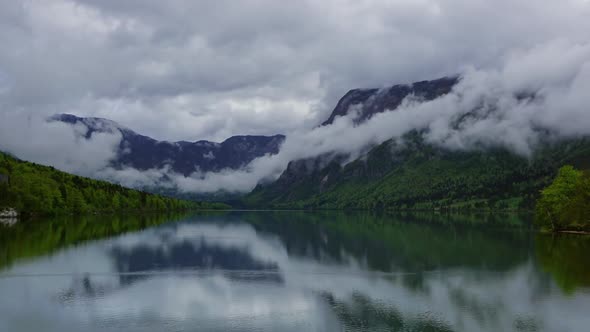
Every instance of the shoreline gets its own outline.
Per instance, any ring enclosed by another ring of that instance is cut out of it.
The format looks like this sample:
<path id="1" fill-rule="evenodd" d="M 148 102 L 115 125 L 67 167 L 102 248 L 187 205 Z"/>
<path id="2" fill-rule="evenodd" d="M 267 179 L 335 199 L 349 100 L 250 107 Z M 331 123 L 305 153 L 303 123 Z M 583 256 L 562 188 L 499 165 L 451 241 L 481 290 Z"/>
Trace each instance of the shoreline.
<path id="1" fill-rule="evenodd" d="M 590 231 L 580 231 L 568 230 L 564 230 L 562 231 L 558 231 L 553 233 L 563 234 L 567 234 L 582 235 L 590 235 Z"/>
<path id="2" fill-rule="evenodd" d="M 241 212 L 307 212 L 311 213 L 316 212 L 332 212 L 336 211 L 347 212 L 358 212 L 362 211 L 369 212 L 379 212 L 387 214 L 392 213 L 409 213 L 458 214 L 471 214 L 475 213 L 494 214 L 531 214 L 530 211 L 522 210 L 448 210 L 416 209 L 381 210 L 369 209 L 294 209 L 272 208 L 265 209 L 247 208 L 210 209 L 190 209 L 168 210 L 134 210 L 112 211 L 97 211 L 81 213 L 60 213 L 49 216 L 34 214 L 22 214 L 17 218 L 2 218 L 0 221 L 0 226 L 8 227 L 13 226 L 17 223 L 47 218 L 71 217 L 78 216 L 87 216 L 132 215 L 146 215 L 175 214 L 179 213 L 188 214 L 208 212 L 216 213 Z M 545 229 L 537 229 L 532 232 L 543 234 L 566 234 L 587 236 L 590 235 L 590 230 L 565 230 L 553 231 Z M 11 221 L 6 219 L 17 219 Z"/>

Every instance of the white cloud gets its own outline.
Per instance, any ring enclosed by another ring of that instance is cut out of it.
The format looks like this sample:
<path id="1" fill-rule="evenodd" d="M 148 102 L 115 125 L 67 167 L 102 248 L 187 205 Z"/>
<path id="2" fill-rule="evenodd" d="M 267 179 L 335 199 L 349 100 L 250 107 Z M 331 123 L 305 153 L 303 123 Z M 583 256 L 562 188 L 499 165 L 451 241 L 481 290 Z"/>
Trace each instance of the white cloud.
<path id="1" fill-rule="evenodd" d="M 116 152 L 122 137 L 118 131 L 100 133 L 96 132 L 88 138 L 84 137 L 88 128 L 81 124 L 74 126 L 59 122 L 47 122 L 45 118 L 40 117 L 34 114 L 28 115 L 16 112 L 3 113 L 0 123 L 0 150 L 11 153 L 22 159 L 52 166 L 73 173 L 94 177 L 96 172 L 108 166 L 110 160 L 116 156 Z"/>
<path id="2" fill-rule="evenodd" d="M 271 1 L 245 1 L 238 4 L 232 1 L 131 1 L 52 0 L 48 1 L 6 2 L 0 5 L 0 76 L 7 89 L 2 98 L 7 110 L 24 109 L 36 113 L 72 112 L 80 115 L 110 118 L 154 138 L 172 140 L 223 139 L 231 135 L 247 133 L 269 134 L 286 133 L 321 122 L 339 97 L 353 87 L 375 87 L 432 78 L 459 72 L 465 66 L 484 67 L 501 63 L 504 55 L 515 49 L 527 50 L 535 45 L 559 38 L 577 42 L 588 40 L 590 5 L 580 1 L 521 0 L 475 1 L 467 0 L 425 1 L 304 1 L 288 4 Z"/>
<path id="3" fill-rule="evenodd" d="M 454 149 L 476 149 L 482 146 L 498 146 L 507 148 L 521 155 L 529 156 L 541 139 L 568 138 L 590 134 L 590 97 L 587 92 L 590 85 L 590 44 L 567 44 L 560 41 L 541 45 L 509 57 L 503 66 L 486 70 L 467 69 L 459 83 L 450 94 L 428 102 L 407 101 L 395 111 L 378 114 L 365 123 L 354 125 L 352 117 L 339 117 L 332 125 L 294 132 L 289 135 L 277 155 L 267 156 L 256 159 L 240 171 L 227 170 L 218 173 L 194 174 L 189 178 L 172 174 L 173 180 L 182 191 L 208 192 L 217 190 L 240 191 L 250 191 L 261 179 L 274 179 L 285 169 L 289 161 L 320 156 L 329 153 L 350 154 L 352 159 L 357 157 L 370 146 L 381 143 L 391 138 L 398 138 L 414 129 L 427 129 L 426 139 L 434 144 Z M 522 73 L 515 76 L 515 68 L 529 68 L 533 74 Z M 518 99 L 521 93 L 535 93 L 535 99 Z M 551 66 L 541 66 L 544 59 L 553 58 Z M 471 115 L 457 128 L 456 122 L 467 115 Z M 548 130 L 554 137 L 546 137 L 547 133 L 538 129 Z"/>
<path id="4" fill-rule="evenodd" d="M 586 1 L 516 0 L 480 1 L 465 0 L 329 1 L 303 1 L 286 4 L 273 1 L 160 1 L 156 0 L 132 1 L 53 0 L 0 3 L 0 110 L 3 124 L 0 145 L 18 156 L 71 171 L 117 173 L 103 167 L 111 157 L 118 138 L 97 136 L 90 143 L 79 142 L 70 130 L 54 124 L 43 130 L 38 119 L 33 126 L 24 126 L 15 114 L 36 119 L 61 112 L 112 119 L 141 133 L 162 140 L 222 140 L 234 134 L 286 134 L 289 138 L 279 156 L 260 158 L 240 172 L 224 172 L 177 179 L 180 187 L 193 192 L 225 187 L 231 190 L 249 190 L 262 178 L 277 176 L 290 159 L 316 155 L 330 150 L 355 153 L 370 143 L 378 143 L 420 125 L 430 127 L 430 139 L 448 146 L 469 148 L 481 141 L 504 144 L 526 155 L 537 140 L 534 126 L 553 128 L 560 135 L 587 134 L 587 122 L 588 56 L 590 4 Z M 465 77 L 457 93 L 430 103 L 405 105 L 405 111 L 380 116 L 353 131 L 345 118 L 330 128 L 314 129 L 348 89 L 360 87 L 381 87 L 395 83 L 405 83 L 463 72 Z M 482 101 L 501 108 L 493 117 L 475 120 L 457 132 L 448 125 L 450 119 Z M 529 105 L 517 102 L 511 94 L 527 88 L 543 97 Z M 45 133 L 60 145 L 32 139 L 30 145 L 26 137 L 36 137 L 34 131 Z M 144 174 L 130 175 L 127 169 L 118 178 L 133 183 L 140 183 Z M 145 175 L 149 183 L 167 170 L 155 170 Z M 71 158 L 65 151 L 81 155 Z M 72 152 L 79 147 L 88 152 Z M 61 127 L 66 133 L 55 133 Z"/>

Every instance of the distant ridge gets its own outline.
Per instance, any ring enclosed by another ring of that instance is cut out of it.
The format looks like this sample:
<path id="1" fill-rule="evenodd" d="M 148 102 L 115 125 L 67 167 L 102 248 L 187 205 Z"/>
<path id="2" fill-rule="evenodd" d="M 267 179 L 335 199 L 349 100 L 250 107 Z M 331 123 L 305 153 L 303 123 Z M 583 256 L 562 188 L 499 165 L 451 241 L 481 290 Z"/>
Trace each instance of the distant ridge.
<path id="1" fill-rule="evenodd" d="M 82 124 L 87 127 L 86 138 L 90 137 L 95 132 L 107 132 L 112 133 L 119 131 L 122 137 L 116 157 L 112 162 L 112 166 L 116 168 L 124 168 L 129 167 L 142 171 L 150 169 L 158 169 L 169 166 L 171 171 L 187 176 L 195 172 L 215 172 L 225 169 L 238 169 L 246 165 L 256 158 L 269 154 L 277 154 L 280 146 L 285 139 L 285 135 L 263 136 L 233 136 L 220 143 L 203 140 L 193 142 L 181 141 L 175 142 L 159 141 L 147 136 L 142 135 L 111 120 L 91 117 L 80 117 L 69 114 L 58 114 L 50 118 L 50 121 L 59 121 L 70 124 Z"/>

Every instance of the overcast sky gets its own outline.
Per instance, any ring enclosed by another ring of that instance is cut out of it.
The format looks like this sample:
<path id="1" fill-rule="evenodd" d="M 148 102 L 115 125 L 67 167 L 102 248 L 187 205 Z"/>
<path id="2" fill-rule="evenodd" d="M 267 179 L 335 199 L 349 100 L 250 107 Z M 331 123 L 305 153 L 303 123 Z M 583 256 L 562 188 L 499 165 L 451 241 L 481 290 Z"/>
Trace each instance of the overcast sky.
<path id="1" fill-rule="evenodd" d="M 52 0 L 32 1 L 0 0 L 0 111 L 33 114 L 73 113 L 78 115 L 110 118 L 141 133 L 165 140 L 223 139 L 236 134 L 264 134 L 287 133 L 295 129 L 314 126 L 325 118 L 339 97 L 353 87 L 374 87 L 434 78 L 464 71 L 465 67 L 486 68 L 497 66 L 513 53 L 556 40 L 565 40 L 569 43 L 587 43 L 590 38 L 590 3 L 582 0 L 398 0 L 246 1 L 224 0 L 205 1 L 119 0 Z"/>

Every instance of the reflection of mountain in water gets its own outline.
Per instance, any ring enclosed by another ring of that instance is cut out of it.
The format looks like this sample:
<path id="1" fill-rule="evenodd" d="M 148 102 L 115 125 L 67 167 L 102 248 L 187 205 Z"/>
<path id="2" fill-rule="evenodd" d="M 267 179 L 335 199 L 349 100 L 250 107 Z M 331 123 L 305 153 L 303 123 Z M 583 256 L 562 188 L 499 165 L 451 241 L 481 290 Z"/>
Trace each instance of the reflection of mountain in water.
<path id="1" fill-rule="evenodd" d="M 103 215 L 86 215 L 64 216 L 34 221 L 20 222 L 9 228 L 5 228 L 0 231 L 0 271 L 7 268 L 12 264 L 22 259 L 31 258 L 50 254 L 60 249 L 84 243 L 89 241 L 102 239 L 125 233 L 138 231 L 150 227 L 154 227 L 166 223 L 172 223 L 186 216 L 182 214 L 114 214 L 107 217 Z"/>
<path id="2" fill-rule="evenodd" d="M 227 247 L 208 243 L 205 239 L 197 243 L 186 241 L 175 243 L 170 243 L 157 247 L 146 245 L 140 245 L 130 248 L 115 247 L 110 252 L 117 270 L 120 274 L 121 285 L 127 285 L 146 277 L 150 274 L 133 274 L 140 272 L 156 271 L 217 270 L 224 272 L 241 271 L 250 273 L 228 273 L 228 277 L 238 279 L 282 282 L 282 278 L 278 272 L 278 266 L 274 263 L 260 261 L 253 257 L 245 248 L 233 247 Z M 257 271 L 262 273 L 251 273 Z"/>
<path id="3" fill-rule="evenodd" d="M 588 284 L 588 267 L 582 263 L 588 252 L 588 238 L 552 237 L 535 236 L 526 228 L 498 226 L 477 216 L 470 222 L 458 222 L 436 214 L 436 220 L 411 219 L 401 216 L 367 213 L 277 212 L 235 213 L 196 218 L 189 221 L 166 225 L 85 247 L 78 256 L 68 253 L 61 257 L 60 269 L 71 263 L 75 274 L 80 270 L 76 262 L 87 258 L 88 251 L 100 255 L 103 266 L 115 268 L 104 274 L 76 275 L 64 290 L 53 292 L 65 306 L 75 307 L 87 303 L 96 303 L 95 308 L 116 308 L 116 316 L 155 313 L 154 322 L 171 321 L 179 311 L 181 324 L 195 326 L 208 319 L 220 321 L 221 331 L 231 319 L 242 322 L 248 319 L 283 318 L 285 313 L 307 320 L 315 315 L 322 323 L 333 319 L 333 330 L 454 331 L 580 331 L 589 325 L 584 305 L 589 300 L 587 295 L 576 288 Z M 565 296 L 555 281 L 573 296 Z M 43 289 L 55 287 L 42 284 Z"/>
<path id="4" fill-rule="evenodd" d="M 177 243 L 163 242 L 158 246 L 152 244 L 139 244 L 130 248 L 126 247 L 116 246 L 109 252 L 119 277 L 120 287 L 102 285 L 94 280 L 87 274 L 82 277 L 75 276 L 72 281 L 72 286 L 59 295 L 59 301 L 66 302 L 78 298 L 91 298 L 103 296 L 129 286 L 137 282 L 153 277 L 168 274 L 198 278 L 204 275 L 219 273 L 229 279 L 243 282 L 248 281 L 283 283 L 283 278 L 276 263 L 260 261 L 253 257 L 245 248 L 235 247 L 227 247 L 209 243 L 201 238 L 197 244 L 187 240 Z"/>
<path id="5" fill-rule="evenodd" d="M 290 255 L 311 259 L 324 263 L 336 262 L 345 265 L 352 257 L 363 264 L 370 270 L 387 272 L 394 271 L 414 272 L 458 268 L 482 269 L 505 271 L 525 262 L 532 254 L 532 240 L 530 234 L 522 226 L 522 221 L 516 220 L 515 224 L 521 223 L 519 228 L 508 225 L 490 225 L 494 220 L 476 216 L 471 220 L 456 220 L 448 216 L 438 215 L 435 223 L 412 216 L 406 216 L 361 212 L 315 213 L 296 212 L 287 214 L 270 212 L 245 215 L 245 219 L 259 232 L 273 234 L 279 237 Z M 480 227 L 477 223 L 485 223 L 484 227 Z"/>

